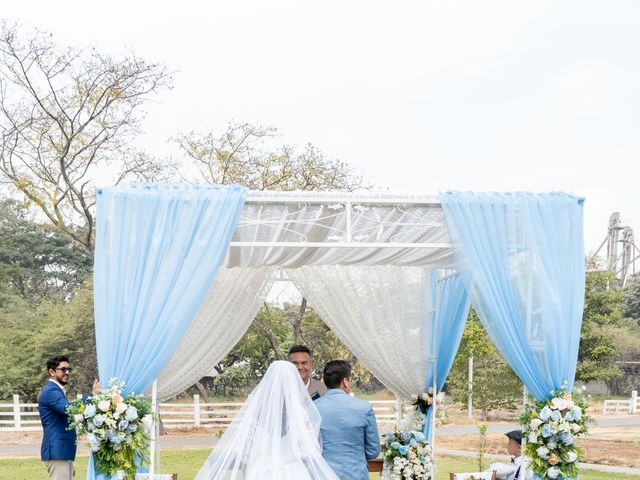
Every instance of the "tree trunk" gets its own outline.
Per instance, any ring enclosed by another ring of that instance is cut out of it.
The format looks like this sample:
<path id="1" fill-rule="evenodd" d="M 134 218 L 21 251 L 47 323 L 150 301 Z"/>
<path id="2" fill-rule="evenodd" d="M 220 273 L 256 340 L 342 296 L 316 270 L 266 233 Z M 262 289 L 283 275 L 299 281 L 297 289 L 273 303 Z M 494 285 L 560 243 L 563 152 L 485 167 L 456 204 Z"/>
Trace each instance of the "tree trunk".
<path id="1" fill-rule="evenodd" d="M 304 315 L 306 311 L 307 304 L 307 300 L 303 297 L 297 316 L 293 320 L 292 324 L 293 334 L 293 343 L 298 344 L 302 343 L 303 339 L 302 333 L 303 335 L 302 320 Z"/>
<path id="2" fill-rule="evenodd" d="M 204 387 L 200 382 L 201 381 L 196 381 L 195 385 L 199 392 L 205 403 L 211 403 L 211 402 L 205 388 Z"/>
<path id="3" fill-rule="evenodd" d="M 265 324 L 260 322 L 257 316 L 254 320 L 254 323 L 260 332 L 264 334 L 269 342 L 269 343 L 275 354 L 277 360 L 284 360 L 285 357 L 280 348 L 276 337 L 274 333 L 269 326 Z M 268 307 L 265 303 L 265 306 L 268 311 Z"/>

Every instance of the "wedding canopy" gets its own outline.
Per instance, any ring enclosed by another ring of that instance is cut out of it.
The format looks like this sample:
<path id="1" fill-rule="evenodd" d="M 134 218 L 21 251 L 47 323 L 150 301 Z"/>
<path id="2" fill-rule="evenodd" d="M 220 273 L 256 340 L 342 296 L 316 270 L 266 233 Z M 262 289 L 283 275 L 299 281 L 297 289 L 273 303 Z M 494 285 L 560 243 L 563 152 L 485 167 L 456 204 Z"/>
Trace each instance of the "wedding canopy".
<path id="1" fill-rule="evenodd" d="M 561 193 L 445 193 L 438 197 L 329 193 L 248 192 L 239 186 L 148 184 L 103 188 L 98 191 L 97 231 L 94 279 L 97 354 L 102 383 L 115 376 L 126 381 L 128 391 L 144 391 L 158 378 L 158 398 L 168 398 L 191 386 L 231 349 L 247 329 L 264 300 L 279 270 L 292 280 L 323 320 L 387 387 L 404 398 L 433 385 L 442 389 L 461 337 L 471 301 L 493 341 L 525 385 L 538 398 L 544 398 L 564 383 L 573 384 L 580 329 L 584 284 L 581 198 Z"/>

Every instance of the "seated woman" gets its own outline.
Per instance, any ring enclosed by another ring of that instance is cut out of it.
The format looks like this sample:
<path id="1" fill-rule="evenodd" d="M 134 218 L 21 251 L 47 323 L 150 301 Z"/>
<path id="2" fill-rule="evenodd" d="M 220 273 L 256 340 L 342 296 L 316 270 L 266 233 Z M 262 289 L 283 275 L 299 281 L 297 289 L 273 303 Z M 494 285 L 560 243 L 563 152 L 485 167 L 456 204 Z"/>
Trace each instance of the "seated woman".
<path id="1" fill-rule="evenodd" d="M 339 480 L 321 454 L 320 433 L 320 416 L 295 367 L 285 360 L 272 363 L 261 381 L 250 395 L 198 473 L 195 480 Z"/>

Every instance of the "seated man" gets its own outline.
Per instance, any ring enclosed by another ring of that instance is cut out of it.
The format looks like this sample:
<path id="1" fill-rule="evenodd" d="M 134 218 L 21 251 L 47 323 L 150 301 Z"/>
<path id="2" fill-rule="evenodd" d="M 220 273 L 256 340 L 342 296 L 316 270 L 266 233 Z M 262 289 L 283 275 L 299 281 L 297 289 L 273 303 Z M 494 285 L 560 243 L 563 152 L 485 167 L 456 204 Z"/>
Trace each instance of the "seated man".
<path id="1" fill-rule="evenodd" d="M 527 467 L 525 458 L 521 454 L 522 430 L 513 430 L 504 434 L 509 438 L 507 449 L 509 455 L 512 456 L 511 463 L 507 464 L 498 462 L 490 465 L 489 470 L 495 470 L 497 480 L 529 480 L 533 478 L 533 474 Z"/>

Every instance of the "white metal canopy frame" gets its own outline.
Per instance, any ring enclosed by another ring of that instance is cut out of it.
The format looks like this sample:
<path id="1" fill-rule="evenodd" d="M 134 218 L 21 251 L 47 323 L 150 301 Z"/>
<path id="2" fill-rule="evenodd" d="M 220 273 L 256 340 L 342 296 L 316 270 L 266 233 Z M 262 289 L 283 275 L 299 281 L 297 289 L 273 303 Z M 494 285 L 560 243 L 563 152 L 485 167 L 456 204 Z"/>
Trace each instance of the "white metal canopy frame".
<path id="1" fill-rule="evenodd" d="M 125 376 L 131 388 L 146 388 L 155 376 L 153 402 L 179 394 L 203 376 L 233 348 L 252 322 L 277 276 L 289 278 L 333 331 L 387 388 L 404 398 L 423 390 L 427 382 L 435 387 L 444 383 L 434 378 L 438 364 L 441 380 L 452 363 L 471 301 L 493 342 L 537 399 L 574 378 L 584 297 L 583 198 L 559 192 L 540 194 L 524 192 L 491 193 L 447 192 L 438 197 L 363 193 L 249 192 L 239 186 L 140 184 L 99 189 L 96 218 L 95 290 L 96 340 L 101 377 Z"/>
<path id="2" fill-rule="evenodd" d="M 432 296 L 438 279 L 432 275 L 433 270 L 452 269 L 454 261 L 442 207 L 437 197 L 363 193 L 261 192 L 251 191 L 248 195 L 224 262 L 199 310 L 177 349 L 154 384 L 158 399 L 169 398 L 185 390 L 210 371 L 240 339 L 257 313 L 276 278 L 283 275 L 290 278 L 328 325 L 386 386 L 404 399 L 424 389 L 430 361 L 435 372 L 437 338 L 434 325 L 436 302 Z"/>

